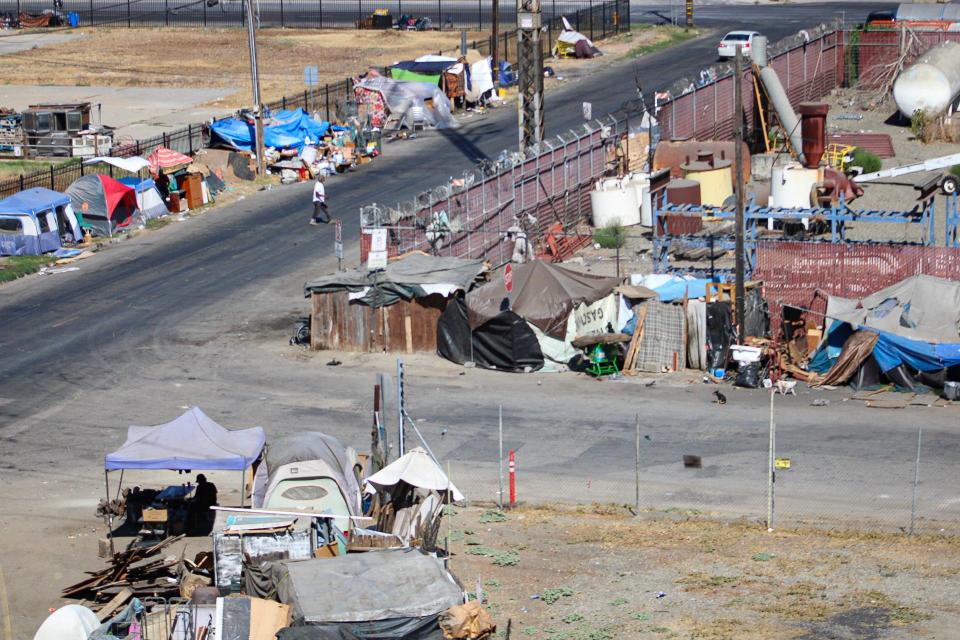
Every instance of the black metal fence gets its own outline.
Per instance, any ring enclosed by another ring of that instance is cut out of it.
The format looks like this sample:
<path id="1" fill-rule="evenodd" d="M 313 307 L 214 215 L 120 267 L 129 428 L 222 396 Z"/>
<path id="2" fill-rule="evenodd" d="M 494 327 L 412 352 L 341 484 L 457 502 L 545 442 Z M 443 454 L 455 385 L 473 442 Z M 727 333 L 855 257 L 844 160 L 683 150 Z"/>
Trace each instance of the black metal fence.
<path id="1" fill-rule="evenodd" d="M 440 30 L 455 29 L 485 30 L 492 26 L 492 0 L 254 0 L 254 10 L 261 28 L 359 28 L 377 10 L 387 10 L 395 25 L 402 16 L 430 21 L 420 23 Z M 64 0 L 63 13 L 77 13 L 80 26 L 146 27 L 167 26 L 242 27 L 245 19 L 244 3 L 240 0 Z M 542 6 L 544 22 L 606 4 L 600 0 L 544 0 Z M 0 11 L 38 13 L 53 8 L 53 0 L 1 0 Z M 515 27 L 516 2 L 502 2 L 499 6 L 501 29 Z"/>

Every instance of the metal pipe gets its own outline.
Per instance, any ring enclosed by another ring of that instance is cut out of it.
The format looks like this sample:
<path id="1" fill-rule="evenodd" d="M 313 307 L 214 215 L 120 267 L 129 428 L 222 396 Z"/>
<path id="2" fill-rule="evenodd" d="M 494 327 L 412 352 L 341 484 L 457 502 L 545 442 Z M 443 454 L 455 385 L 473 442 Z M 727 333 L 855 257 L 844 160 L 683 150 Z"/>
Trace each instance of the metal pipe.
<path id="1" fill-rule="evenodd" d="M 775 70 L 768 65 L 760 70 L 760 78 L 765 87 L 782 126 L 790 141 L 791 145 L 801 162 L 803 162 L 802 145 L 802 137 L 799 124 L 800 120 L 795 112 Z"/>

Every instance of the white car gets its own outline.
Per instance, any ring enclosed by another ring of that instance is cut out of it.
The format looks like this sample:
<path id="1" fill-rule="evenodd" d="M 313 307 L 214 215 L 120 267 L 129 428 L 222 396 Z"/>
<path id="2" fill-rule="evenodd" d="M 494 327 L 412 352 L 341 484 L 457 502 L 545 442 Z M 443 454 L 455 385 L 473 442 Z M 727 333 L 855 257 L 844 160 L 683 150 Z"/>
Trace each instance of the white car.
<path id="1" fill-rule="evenodd" d="M 735 57 L 737 47 L 741 47 L 745 57 L 752 58 L 752 50 L 755 38 L 762 35 L 754 31 L 731 31 L 725 35 L 719 44 L 717 50 L 719 59 L 726 59 Z"/>

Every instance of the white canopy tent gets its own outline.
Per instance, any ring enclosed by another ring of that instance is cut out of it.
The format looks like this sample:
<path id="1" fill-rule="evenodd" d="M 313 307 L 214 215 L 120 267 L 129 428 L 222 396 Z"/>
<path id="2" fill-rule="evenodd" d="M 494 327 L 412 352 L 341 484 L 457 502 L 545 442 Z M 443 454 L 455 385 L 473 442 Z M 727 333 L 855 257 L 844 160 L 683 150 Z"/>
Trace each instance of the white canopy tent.
<path id="1" fill-rule="evenodd" d="M 402 481 L 415 487 L 441 492 L 450 491 L 452 500 L 457 501 L 463 500 L 464 496 L 450 481 L 444 472 L 423 448 L 417 447 L 371 476 L 366 481 L 366 493 L 375 493 L 378 488 L 392 487 Z"/>
<path id="2" fill-rule="evenodd" d="M 115 157 L 101 157 L 89 158 L 82 163 L 85 165 L 106 164 L 111 165 L 131 173 L 137 174 L 142 170 L 149 167 L 148 161 L 144 158 L 140 156 L 134 156 L 125 158 Z"/>

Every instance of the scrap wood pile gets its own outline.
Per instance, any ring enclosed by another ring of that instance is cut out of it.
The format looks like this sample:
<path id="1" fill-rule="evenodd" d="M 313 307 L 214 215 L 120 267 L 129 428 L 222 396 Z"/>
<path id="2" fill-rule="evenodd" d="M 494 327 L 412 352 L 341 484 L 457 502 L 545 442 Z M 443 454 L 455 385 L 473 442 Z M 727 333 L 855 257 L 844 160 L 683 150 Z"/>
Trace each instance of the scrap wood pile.
<path id="1" fill-rule="evenodd" d="M 107 607 L 115 608 L 131 598 L 180 596 L 178 574 L 182 559 L 174 556 L 156 557 L 164 549 L 184 538 L 184 535 L 168 538 L 148 547 L 130 546 L 125 550 L 114 554 L 109 561 L 109 566 L 97 572 L 87 572 L 90 577 L 63 589 L 61 595 L 72 598 L 85 599 L 95 602 L 108 602 Z"/>

